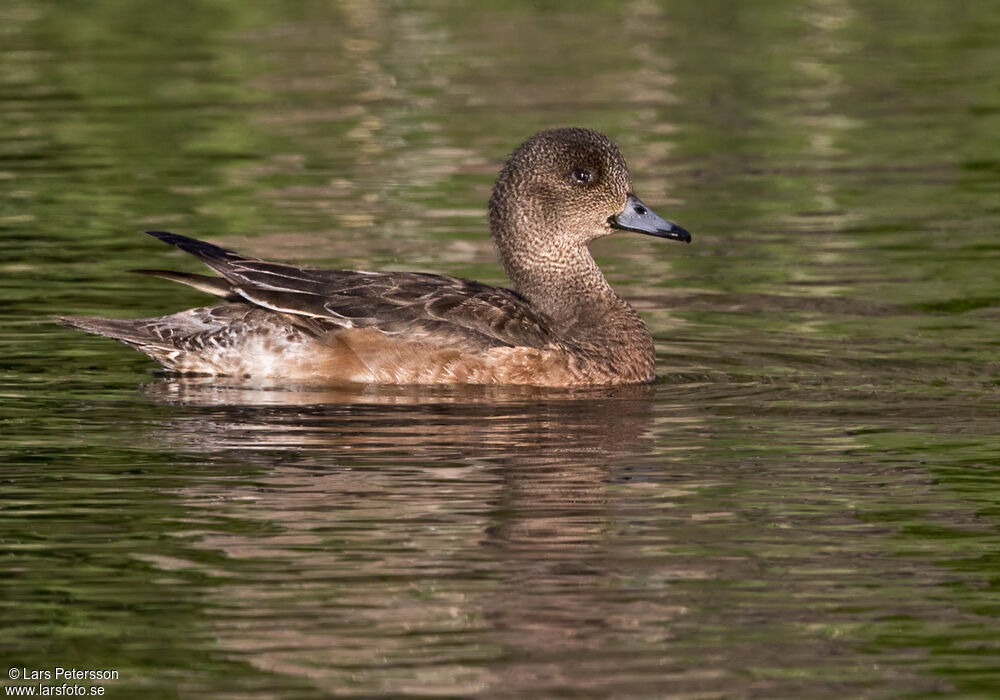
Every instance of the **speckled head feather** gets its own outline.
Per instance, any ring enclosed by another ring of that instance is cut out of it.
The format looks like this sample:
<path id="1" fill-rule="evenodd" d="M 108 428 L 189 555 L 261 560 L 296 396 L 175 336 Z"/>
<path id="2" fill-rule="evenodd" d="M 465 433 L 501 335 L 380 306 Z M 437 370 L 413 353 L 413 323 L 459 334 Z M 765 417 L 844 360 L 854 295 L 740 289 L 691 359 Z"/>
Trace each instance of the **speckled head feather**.
<path id="1" fill-rule="evenodd" d="M 499 174 L 490 203 L 490 231 L 503 256 L 504 249 L 545 251 L 550 245 L 560 246 L 567 243 L 579 246 L 614 232 L 607 219 L 621 211 L 632 188 L 631 178 L 621 151 L 609 138 L 599 132 L 580 128 L 558 128 L 539 132 L 527 140 L 512 153 Z"/>

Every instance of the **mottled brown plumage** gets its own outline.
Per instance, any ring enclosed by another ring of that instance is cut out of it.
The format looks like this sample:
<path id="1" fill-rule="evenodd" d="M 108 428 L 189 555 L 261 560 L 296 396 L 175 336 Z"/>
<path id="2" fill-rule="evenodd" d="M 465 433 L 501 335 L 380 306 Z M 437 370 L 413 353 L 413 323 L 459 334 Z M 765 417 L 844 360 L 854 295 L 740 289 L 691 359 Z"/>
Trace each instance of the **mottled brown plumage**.
<path id="1" fill-rule="evenodd" d="M 655 377 L 652 337 L 634 309 L 611 289 L 587 249 L 588 242 L 620 228 L 678 240 L 691 240 L 685 230 L 655 215 L 631 194 L 631 179 L 620 151 L 607 137 L 586 129 L 556 129 L 538 133 L 515 150 L 500 173 L 490 203 L 490 228 L 500 259 L 515 289 L 498 288 L 459 278 L 431 274 L 312 269 L 251 258 L 195 239 L 165 232 L 148 233 L 198 257 L 221 277 L 152 270 L 138 271 L 180 282 L 225 299 L 219 306 L 192 309 L 160 318 L 122 320 L 75 317 L 59 319 L 67 325 L 120 340 L 137 348 L 172 371 L 254 377 L 297 382 L 328 382 L 526 384 L 554 386 L 647 382 Z"/>

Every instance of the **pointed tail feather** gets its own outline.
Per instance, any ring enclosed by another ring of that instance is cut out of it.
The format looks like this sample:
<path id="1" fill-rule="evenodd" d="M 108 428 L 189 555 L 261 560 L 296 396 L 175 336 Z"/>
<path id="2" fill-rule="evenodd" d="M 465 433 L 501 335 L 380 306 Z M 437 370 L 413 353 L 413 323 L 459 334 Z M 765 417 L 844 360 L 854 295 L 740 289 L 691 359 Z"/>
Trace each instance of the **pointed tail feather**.
<path id="1" fill-rule="evenodd" d="M 259 260 L 218 246 L 182 235 L 159 231 L 147 231 L 144 232 L 164 242 L 175 246 L 193 255 L 210 267 L 227 278 L 233 266 L 242 261 L 255 261 Z"/>
<path id="2" fill-rule="evenodd" d="M 245 258 L 238 253 L 206 242 L 178 234 L 161 231 L 145 231 L 145 233 L 171 245 L 175 246 L 205 261 L 212 260 L 225 260 L 241 259 Z"/>
<path id="3" fill-rule="evenodd" d="M 221 297 L 233 302 L 241 297 L 233 292 L 232 285 L 224 278 L 198 274 L 154 269 L 130 269 L 129 272 L 157 277 L 187 285 L 206 293 Z"/>
<path id="4" fill-rule="evenodd" d="M 149 332 L 145 327 L 148 319 L 116 319 L 96 317 L 79 317 L 57 316 L 54 320 L 61 325 L 86 332 L 111 338 L 138 348 L 151 346 L 168 347 L 168 345 Z"/>

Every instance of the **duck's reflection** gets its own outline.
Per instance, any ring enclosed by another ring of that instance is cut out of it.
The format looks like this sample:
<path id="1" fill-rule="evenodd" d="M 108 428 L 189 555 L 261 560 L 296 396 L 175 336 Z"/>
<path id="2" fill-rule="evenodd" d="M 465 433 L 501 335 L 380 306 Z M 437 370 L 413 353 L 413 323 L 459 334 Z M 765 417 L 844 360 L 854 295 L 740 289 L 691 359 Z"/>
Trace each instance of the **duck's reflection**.
<path id="1" fill-rule="evenodd" d="M 559 680 L 551 674 L 566 672 L 565 655 L 610 645 L 650 644 L 648 635 L 677 613 L 670 605 L 653 606 L 646 595 L 639 609 L 621 586 L 634 572 L 620 554 L 621 507 L 633 483 L 653 484 L 648 473 L 656 385 L 577 391 L 473 387 L 441 388 L 353 387 L 288 390 L 172 380 L 149 386 L 148 394 L 183 406 L 191 415 L 165 426 L 159 440 L 225 460 L 237 458 L 253 466 L 252 480 L 208 481 L 182 490 L 187 505 L 224 524 L 198 533 L 197 546 L 224 553 L 233 566 L 215 592 L 216 605 L 237 608 L 238 626 L 228 612 L 216 633 L 221 646 L 262 669 L 308 677 L 327 690 L 348 685 L 402 692 L 409 686 L 450 694 L 488 687 L 528 688 Z"/>

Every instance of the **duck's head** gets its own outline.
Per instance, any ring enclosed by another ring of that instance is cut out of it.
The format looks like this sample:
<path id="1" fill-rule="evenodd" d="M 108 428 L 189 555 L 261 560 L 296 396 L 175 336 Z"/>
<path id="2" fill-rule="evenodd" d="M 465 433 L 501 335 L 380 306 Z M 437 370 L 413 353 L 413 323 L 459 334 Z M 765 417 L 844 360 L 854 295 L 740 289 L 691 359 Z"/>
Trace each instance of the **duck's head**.
<path id="1" fill-rule="evenodd" d="M 620 150 L 609 138 L 598 132 L 580 128 L 559 128 L 539 132 L 520 145 L 509 158 L 499 174 L 490 203 L 490 230 L 502 253 L 514 254 L 527 248 L 540 252 L 565 246 L 582 247 L 592 240 L 621 230 L 641 233 L 690 243 L 691 236 L 685 229 L 655 213 L 633 194 L 630 174 Z"/>

